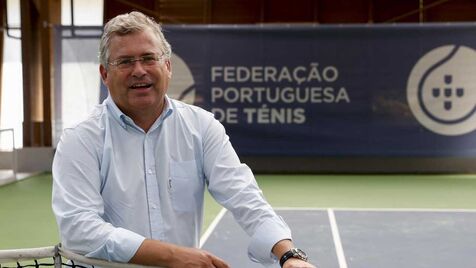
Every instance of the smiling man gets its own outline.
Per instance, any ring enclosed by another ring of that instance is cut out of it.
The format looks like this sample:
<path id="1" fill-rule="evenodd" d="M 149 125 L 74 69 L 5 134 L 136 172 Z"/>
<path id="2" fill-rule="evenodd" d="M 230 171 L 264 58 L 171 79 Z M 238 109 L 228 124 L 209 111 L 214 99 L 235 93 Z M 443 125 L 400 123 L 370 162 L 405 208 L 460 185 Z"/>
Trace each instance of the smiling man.
<path id="1" fill-rule="evenodd" d="M 169 81 L 171 77 L 170 48 L 169 44 L 166 52 L 164 52 L 159 40 L 161 33 L 154 33 L 152 29 L 144 29 L 146 30 L 122 34 L 118 34 L 110 36 L 101 45 L 108 47 L 107 53 L 106 57 L 112 60 L 100 65 L 100 70 L 101 76 L 105 84 L 108 88 L 112 99 L 119 109 L 126 114 L 140 127 L 147 132 L 155 120 L 160 116 L 166 103 L 165 96 Z M 158 34 L 157 38 L 150 38 Z M 134 55 L 139 55 L 136 59 Z"/>
<path id="2" fill-rule="evenodd" d="M 115 17 L 105 25 L 100 45 L 100 74 L 109 91 L 109 96 L 86 120 L 71 128 L 65 129 L 57 148 L 53 165 L 53 208 L 57 221 L 63 246 L 87 256 L 121 262 L 170 267 L 229 267 L 225 261 L 210 253 L 198 248 L 203 215 L 204 189 L 208 190 L 219 203 L 232 212 L 237 221 L 251 237 L 248 253 L 251 259 L 266 265 L 279 261 L 282 267 L 289 268 L 297 267 L 312 268 L 303 252 L 294 248 L 289 228 L 264 199 L 251 171 L 246 165 L 241 164 L 222 125 L 209 113 L 197 107 L 168 98 L 166 94 L 172 71 L 170 46 L 164 37 L 159 25 L 138 11 Z"/>

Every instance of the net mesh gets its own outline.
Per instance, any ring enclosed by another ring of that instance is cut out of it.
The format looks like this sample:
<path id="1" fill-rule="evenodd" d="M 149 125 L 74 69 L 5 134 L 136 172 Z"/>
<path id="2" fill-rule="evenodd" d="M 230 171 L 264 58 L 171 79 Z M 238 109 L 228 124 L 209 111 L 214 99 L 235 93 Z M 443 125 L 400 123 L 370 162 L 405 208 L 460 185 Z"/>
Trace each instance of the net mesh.
<path id="1" fill-rule="evenodd" d="M 113 262 L 91 258 L 83 256 L 62 248 L 60 244 L 55 246 L 38 248 L 17 249 L 7 250 L 0 250 L 0 268 L 11 268 L 34 267 L 53 267 L 57 268 L 62 267 L 86 268 L 97 267 L 130 268 L 152 267 L 133 264 Z"/>

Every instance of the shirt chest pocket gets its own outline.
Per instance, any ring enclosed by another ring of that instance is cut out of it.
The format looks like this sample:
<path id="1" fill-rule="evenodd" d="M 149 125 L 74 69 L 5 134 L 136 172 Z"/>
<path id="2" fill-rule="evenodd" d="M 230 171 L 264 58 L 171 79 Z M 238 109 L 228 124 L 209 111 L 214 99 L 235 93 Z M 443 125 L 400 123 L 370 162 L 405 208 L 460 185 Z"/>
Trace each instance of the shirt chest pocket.
<path id="1" fill-rule="evenodd" d="M 189 212 L 200 209 L 201 199 L 203 199 L 204 183 L 197 168 L 197 164 L 195 160 L 189 161 L 170 161 L 170 168 L 169 189 L 172 201 L 173 208 L 178 211 Z"/>

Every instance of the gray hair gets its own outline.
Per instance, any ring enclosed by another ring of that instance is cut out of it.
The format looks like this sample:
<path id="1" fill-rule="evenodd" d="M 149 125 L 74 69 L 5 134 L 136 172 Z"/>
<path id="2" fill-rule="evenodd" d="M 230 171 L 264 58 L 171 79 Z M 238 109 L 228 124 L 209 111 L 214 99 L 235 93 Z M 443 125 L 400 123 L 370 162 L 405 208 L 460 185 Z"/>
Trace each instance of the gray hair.
<path id="1" fill-rule="evenodd" d="M 99 49 L 99 56 L 100 64 L 107 68 L 107 64 L 110 56 L 109 48 L 112 37 L 116 35 L 126 35 L 131 33 L 143 31 L 147 29 L 151 29 L 158 39 L 162 46 L 162 51 L 167 59 L 170 59 L 172 53 L 170 45 L 163 35 L 161 27 L 153 18 L 147 16 L 140 12 L 134 11 L 126 14 L 118 15 L 105 24 L 103 33 L 101 37 Z"/>

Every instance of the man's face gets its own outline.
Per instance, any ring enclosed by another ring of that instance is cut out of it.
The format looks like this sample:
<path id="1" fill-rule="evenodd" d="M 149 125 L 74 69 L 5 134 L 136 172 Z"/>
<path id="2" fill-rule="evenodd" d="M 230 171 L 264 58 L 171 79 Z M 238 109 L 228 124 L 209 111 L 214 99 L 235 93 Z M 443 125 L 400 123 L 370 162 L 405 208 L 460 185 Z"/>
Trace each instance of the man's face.
<path id="1" fill-rule="evenodd" d="M 125 114 L 132 115 L 146 112 L 154 114 L 158 116 L 160 114 L 171 75 L 171 68 L 169 59 L 165 59 L 164 61 L 156 62 L 152 64 L 144 64 L 140 61 L 133 62 L 132 66 L 124 67 L 109 65 L 107 69 L 101 65 L 100 70 L 101 76 L 103 81 L 108 88 L 111 96 L 115 103 Z M 136 32 L 122 36 L 116 35 L 111 38 L 109 49 L 109 62 L 113 62 L 118 59 L 128 59 L 133 58 L 137 59 L 142 56 L 147 56 L 154 55 L 158 56 L 162 55 L 161 46 L 157 38 L 150 29 L 140 32 Z"/>

